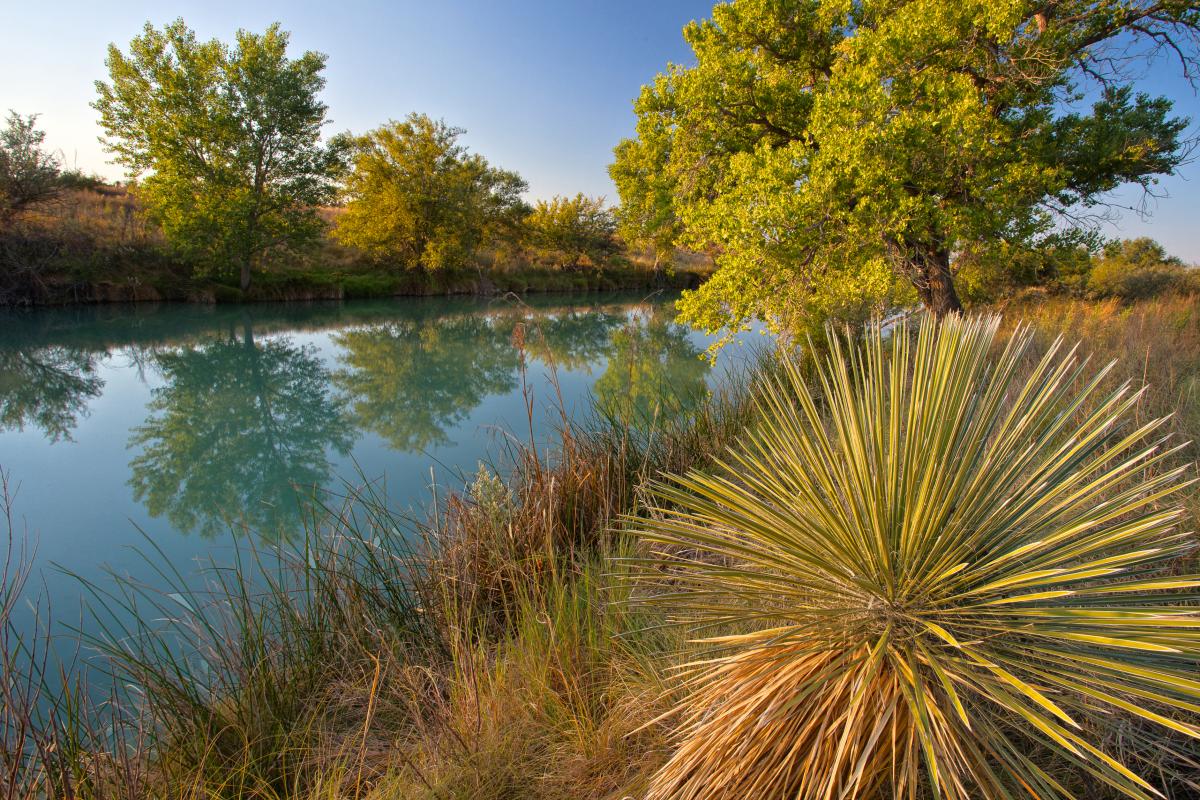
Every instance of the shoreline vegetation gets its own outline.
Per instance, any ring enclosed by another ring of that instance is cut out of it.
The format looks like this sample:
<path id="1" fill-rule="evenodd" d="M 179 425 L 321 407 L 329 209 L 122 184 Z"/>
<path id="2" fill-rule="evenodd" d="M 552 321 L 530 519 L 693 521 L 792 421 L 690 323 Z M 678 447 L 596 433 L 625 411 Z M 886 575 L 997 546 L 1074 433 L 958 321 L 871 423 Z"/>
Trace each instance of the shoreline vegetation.
<path id="1" fill-rule="evenodd" d="M 303 543 L 267 548 L 244 536 L 233 564 L 188 574 L 148 543 L 162 586 L 120 578 L 90 584 L 74 632 L 57 639 L 43 605 L 40 636 L 22 638 L 12 620 L 34 577 L 6 484 L 7 558 L 0 566 L 0 797 L 372 800 L 617 798 L 751 800 L 797 797 L 1100 800 L 1200 797 L 1200 552 L 1196 446 L 1200 436 L 1200 274 L 1147 238 L 1105 243 L 1097 226 L 1118 187 L 1153 188 L 1192 156 L 1198 140 L 1168 99 L 1139 90 L 1165 59 L 1191 79 L 1200 63 L 1200 12 L 1192 2 L 854 3 L 730 0 L 683 30 L 695 59 L 652 78 L 635 102 L 636 133 L 613 151 L 619 206 L 582 194 L 525 202 L 526 182 L 459 144 L 461 130 L 417 112 L 362 133 L 325 136 L 324 54 L 291 55 L 281 26 L 204 42 L 180 20 L 111 47 L 95 103 L 108 147 L 132 178 L 129 190 L 62 173 L 31 118 L 11 113 L 3 133 L 0 302 L 181 299 L 201 302 L 615 288 L 681 287 L 680 320 L 715 333 L 764 324 L 775 348 L 693 410 L 632 420 L 565 410 L 553 446 L 512 440 L 460 490 L 435 496 L 430 519 L 399 517 L 369 483 L 303 509 Z M 513 328 L 522 385 L 538 329 Z M 885 336 L 878 321 L 918 308 Z"/>
<path id="2" fill-rule="evenodd" d="M 171 252 L 158 227 L 148 220 L 127 187 L 99 184 L 66 190 L 32 208 L 0 237 L 0 306 L 40 306 L 107 303 L 151 302 L 236 303 L 462 295 L 483 296 L 548 292 L 581 292 L 696 288 L 712 273 L 712 259 L 702 254 L 677 251 L 670 269 L 656 268 L 653 253 L 634 251 L 608 253 L 600 262 L 563 265 L 532 253 L 496 248 L 475 254 L 470 265 L 432 269 L 405 269 L 403 265 L 372 258 L 325 235 L 314 250 L 270 265 L 245 292 L 229 280 L 201 272 Z M 320 213 L 331 225 L 343 210 L 329 207 Z"/>
<path id="3" fill-rule="evenodd" d="M 153 588 L 120 580 L 90 585 L 92 628 L 66 657 L 46 640 L 17 643 L 6 623 L 5 701 L 11 711 L 0 752 L 8 797 L 187 798 L 535 798 L 644 796 L 678 744 L 679 719 L 667 713 L 686 696 L 673 671 L 699 654 L 685 629 L 666 626 L 667 613 L 637 599 L 664 589 L 637 568 L 653 551 L 630 530 L 660 524 L 663 511 L 645 492 L 662 475 L 727 474 L 728 447 L 759 426 L 767 409 L 754 401 L 781 367 L 765 353 L 755 367 L 685 418 L 630 427 L 599 417 L 564 424 L 552 451 L 511 443 L 462 490 L 443 496 L 430 520 L 400 519 L 368 485 L 310 510 L 303 544 L 257 551 L 249 536 L 234 569 L 208 569 L 202 586 L 163 563 L 164 586 Z M 1027 375 L 1060 334 L 1119 361 L 1076 415 L 1085 419 L 1107 392 L 1130 380 L 1139 386 L 1153 363 L 1156 380 L 1131 410 L 1140 421 L 1169 416 L 1165 431 L 1180 441 L 1200 438 L 1200 317 L 1194 296 L 1167 295 L 1130 304 L 1031 296 L 1002 305 L 1006 335 L 1020 319 L 1031 325 L 1032 349 L 1019 363 Z M 1133 713 L 1084 732 L 1098 746 L 1123 753 L 1128 765 L 1172 798 L 1195 790 L 1196 747 L 1153 731 Z M 1076 796 L 1105 800 L 1126 795 L 1039 745 L 1026 753 Z M 0 609 L 11 615 L 25 579 L 19 544 L 10 554 Z M 1200 494 L 1190 487 L 1181 498 L 1188 530 L 1200 523 Z M 1159 474 L 1196 465 L 1195 449 L 1184 449 L 1154 468 Z M 34 671 L 22 670 L 14 654 L 33 655 Z M 1186 573 L 1195 555 L 1175 560 L 1174 573 Z"/>

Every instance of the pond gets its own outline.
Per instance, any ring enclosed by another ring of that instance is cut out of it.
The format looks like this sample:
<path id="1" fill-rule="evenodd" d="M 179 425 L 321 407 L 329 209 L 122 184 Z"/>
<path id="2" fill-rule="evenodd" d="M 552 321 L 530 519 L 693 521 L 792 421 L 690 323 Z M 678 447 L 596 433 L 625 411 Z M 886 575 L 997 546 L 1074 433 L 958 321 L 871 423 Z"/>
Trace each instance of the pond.
<path id="1" fill-rule="evenodd" d="M 675 322 L 671 296 L 585 295 L 496 300 L 449 298 L 291 305 L 106 307 L 0 311 L 0 468 L 7 478 L 16 533 L 36 545 L 36 585 L 61 618 L 84 597 L 76 577 L 99 581 L 108 570 L 153 582 L 149 564 L 135 551 L 151 542 L 176 569 L 210 559 L 240 535 L 272 543 L 300 535 L 306 496 L 372 481 L 395 507 L 423 515 L 434 497 L 432 486 L 453 489 L 501 451 L 499 437 L 547 439 L 565 415 L 574 420 L 599 411 L 632 424 L 685 411 L 739 364 L 732 356 L 712 367 L 700 356 L 710 339 Z"/>

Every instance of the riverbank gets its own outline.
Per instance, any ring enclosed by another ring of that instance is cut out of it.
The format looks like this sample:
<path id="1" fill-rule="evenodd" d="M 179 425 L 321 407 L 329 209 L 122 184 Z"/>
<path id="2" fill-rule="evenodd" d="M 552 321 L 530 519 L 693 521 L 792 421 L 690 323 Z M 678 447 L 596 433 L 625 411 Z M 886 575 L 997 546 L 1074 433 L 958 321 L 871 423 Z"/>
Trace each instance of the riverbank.
<path id="1" fill-rule="evenodd" d="M 441 275 L 339 275 L 335 272 L 313 272 L 264 276 L 246 292 L 226 284 L 205 282 L 159 283 L 97 281 L 53 281 L 7 298 L 6 306 L 49 306 L 94 305 L 98 303 L 159 302 L 231 303 L 248 302 L 297 302 L 319 300 L 355 300 L 391 297 L 480 296 L 568 293 L 572 291 L 618 291 L 695 289 L 709 273 L 697 271 L 659 273 L 610 267 L 583 272 L 530 269 L 502 273 L 452 272 Z"/>
<path id="2" fill-rule="evenodd" d="M 406 297 L 523 295 L 541 293 L 677 290 L 696 288 L 708 276 L 708 271 L 678 271 L 657 274 L 642 269 L 611 267 L 585 271 L 564 271 L 531 267 L 505 272 L 456 271 L 443 273 L 353 274 L 314 271 L 263 275 L 246 293 L 233 286 L 205 281 L 82 280 L 50 279 L 22 291 L 10 292 L 1 306 L 53 306 L 95 304 L 182 302 L 210 304 L 314 301 Z"/>
<path id="3" fill-rule="evenodd" d="M 435 518 L 420 526 L 394 516 L 370 490 L 317 517 L 306 541 L 288 552 L 288 571 L 268 574 L 270 591 L 263 592 L 251 553 L 244 569 L 203 592 L 175 585 L 162 594 L 136 594 L 162 612 L 161 628 L 148 625 L 106 652 L 122 681 L 137 687 L 140 701 L 120 706 L 118 732 L 143 746 L 114 748 L 111 734 L 62 700 L 64 726 L 30 728 L 41 737 L 37 767 L 77 797 L 486 798 L 638 797 L 670 753 L 677 720 L 663 716 L 678 697 L 672 670 L 690 659 L 686 632 L 663 628 L 655 610 L 627 602 L 637 589 L 625 558 L 641 554 L 621 533 L 626 515 L 645 515 L 641 494 L 652 477 L 689 471 L 722 472 L 716 458 L 756 420 L 751 387 L 772 362 L 766 361 L 692 415 L 642 433 L 598 419 L 564 427 L 553 453 L 515 445 L 503 455 L 503 468 L 479 471 L 465 491 L 444 499 Z M 1200 439 L 1200 320 L 1194 297 L 1166 297 L 1130 305 L 1029 297 L 1000 308 L 1010 328 L 1023 318 L 1034 328 L 1038 352 L 1060 334 L 1119 366 L 1105 378 L 1099 397 L 1126 381 L 1153 383 L 1137 410 L 1142 420 L 1174 414 L 1166 430 L 1180 439 Z M 1055 776 L 1072 795 L 1104 800 L 1120 795 L 1092 778 L 1056 762 Z M 1097 734 L 1106 750 L 1121 747 L 1130 731 L 1125 718 Z M 189 641 L 191 656 L 160 664 L 163 641 Z M 1192 489 L 1186 499 L 1191 530 L 1200 522 L 1200 492 Z M 1195 450 L 1186 450 L 1173 463 L 1195 463 Z"/>
<path id="4" fill-rule="evenodd" d="M 156 302 L 239 303 L 465 295 L 485 296 L 550 292 L 580 292 L 695 288 L 713 272 L 711 259 L 701 254 L 678 252 L 674 269 L 657 269 L 651 256 L 637 251 L 619 250 L 602 262 L 565 265 L 541 260 L 520 248 L 479 252 L 468 266 L 430 270 L 369 258 L 359 250 L 339 244 L 327 232 L 314 249 L 299 256 L 268 255 L 248 290 L 242 291 L 232 277 L 212 277 L 172 254 L 159 229 L 147 221 L 132 196 L 123 187 L 101 186 L 67 192 L 0 234 L 0 306 L 33 306 Z M 332 209 L 325 212 L 329 226 L 337 216 Z"/>

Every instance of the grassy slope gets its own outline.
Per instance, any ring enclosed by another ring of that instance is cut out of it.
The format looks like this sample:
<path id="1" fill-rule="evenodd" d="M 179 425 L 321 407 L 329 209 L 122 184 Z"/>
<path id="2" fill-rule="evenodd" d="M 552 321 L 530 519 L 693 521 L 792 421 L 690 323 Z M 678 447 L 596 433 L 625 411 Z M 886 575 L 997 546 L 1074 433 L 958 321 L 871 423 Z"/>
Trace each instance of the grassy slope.
<path id="1" fill-rule="evenodd" d="M 656 275 L 644 254 L 630 252 L 594 269 L 564 270 L 520 256 L 503 257 L 493 252 L 482 253 L 473 267 L 429 273 L 375 262 L 327 237 L 316 251 L 301 258 L 278 258 L 257 276 L 245 296 L 231 283 L 192 276 L 190 268 L 171 255 L 159 230 L 144 219 L 132 197 L 120 186 L 105 186 L 95 190 L 71 190 L 21 220 L 13 231 L 0 237 L 0 304 L 147 301 L 163 300 L 209 302 L 324 299 L 457 294 L 477 294 L 638 289 L 664 285 L 669 288 L 691 288 L 712 270 L 708 258 L 681 252 L 677 269 L 670 275 Z M 337 215 L 328 209 L 322 216 L 331 221 Z"/>
<path id="2" fill-rule="evenodd" d="M 449 498 L 443 515 L 423 531 L 432 553 L 411 596 L 389 590 L 411 562 L 369 555 L 390 550 L 396 524 L 366 495 L 325 523 L 352 540 L 382 537 L 380 547 L 332 546 L 296 558 L 289 580 L 305 588 L 312 602 L 298 605 L 283 585 L 264 597 L 238 584 L 217 593 L 235 599 L 218 627 L 206 630 L 185 614 L 184 624 L 209 655 L 209 669 L 222 676 L 212 695 L 186 690 L 196 671 L 186 665 L 179 674 L 154 669 L 138 658 L 121 657 L 128 679 L 149 690 L 149 716 L 157 725 L 157 749 L 97 758 L 105 742 L 85 739 L 77 751 L 58 743 L 59 761 L 94 785 L 78 795 L 191 797 L 538 798 L 635 796 L 670 749 L 671 722 L 657 718 L 670 704 L 669 670 L 688 646 L 622 602 L 629 590 L 615 576 L 628 546 L 610 531 L 619 513 L 637 511 L 638 486 L 650 475 L 706 466 L 752 418 L 744 387 L 714 401 L 695 420 L 639 438 L 603 423 L 566 433 L 554 466 L 525 448 L 507 454 L 518 466 L 507 486 L 484 473 L 464 495 Z M 1045 344 L 1061 332 L 1104 360 L 1121 359 L 1111 381 L 1150 382 L 1142 407 L 1144 415 L 1173 415 L 1172 432 L 1193 440 L 1200 438 L 1200 312 L 1194 298 L 1165 298 L 1129 305 L 1033 298 L 1001 308 L 1010 324 L 1025 318 Z M 1102 787 L 1079 786 L 1093 800 L 1110 797 Z M 1200 491 L 1190 496 L 1194 522 L 1200 523 Z M 262 619 L 275 620 L 274 630 L 260 629 Z"/>

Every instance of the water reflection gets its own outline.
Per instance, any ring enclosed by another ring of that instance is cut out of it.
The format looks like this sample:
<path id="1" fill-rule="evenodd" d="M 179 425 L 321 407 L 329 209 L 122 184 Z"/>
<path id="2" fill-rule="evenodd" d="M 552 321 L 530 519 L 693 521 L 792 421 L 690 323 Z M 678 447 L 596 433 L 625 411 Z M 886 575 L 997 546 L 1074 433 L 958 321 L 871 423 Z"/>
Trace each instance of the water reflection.
<path id="1" fill-rule="evenodd" d="M 332 377 L 358 428 L 379 434 L 393 449 L 405 451 L 420 450 L 449 442 L 447 429 L 461 422 L 487 395 L 509 392 L 516 386 L 517 353 L 505 331 L 498 330 L 494 319 L 475 315 L 413 321 L 406 320 L 334 334 L 333 341 L 345 351 Z"/>
<path id="2" fill-rule="evenodd" d="M 594 386 L 597 404 L 602 413 L 626 424 L 642 426 L 685 414 L 705 397 L 709 361 L 701 359 L 701 350 L 690 340 L 687 330 L 673 322 L 673 316 L 663 307 L 652 307 L 636 314 L 611 336 L 608 366 Z"/>
<path id="3" fill-rule="evenodd" d="M 99 396 L 104 384 L 96 373 L 97 365 L 95 355 L 76 348 L 61 345 L 17 350 L 0 348 L 0 429 L 22 430 L 28 425 L 41 429 L 52 443 L 69 438 L 81 415 L 86 414 L 89 401 Z"/>
<path id="4" fill-rule="evenodd" d="M 377 470 L 409 470 L 392 478 L 413 483 L 411 497 L 434 459 L 451 469 L 473 470 L 484 450 L 482 428 L 521 409 L 521 364 L 535 382 L 554 371 L 569 384 L 565 403 L 586 409 L 591 391 L 604 414 L 635 426 L 685 411 L 704 394 L 709 376 L 698 335 L 675 323 L 670 302 L 587 301 L 540 298 L 528 303 L 488 302 L 468 299 L 280 306 L 75 309 L 0 316 L 0 468 L 17 435 L 29 471 L 20 478 L 38 482 L 39 444 L 20 431 L 42 435 L 81 469 L 118 473 L 130 493 L 124 504 L 107 489 L 104 498 L 127 520 L 137 505 L 178 532 L 212 536 L 242 524 L 270 538 L 299 530 L 301 503 L 295 492 L 355 479 L 355 464 L 369 460 Z M 70 442 L 73 429 L 87 425 L 88 441 Z M 539 383 L 540 399 L 552 403 L 556 390 Z M 124 449 L 118 457 L 107 447 L 115 436 Z M 101 422 L 87 416 L 98 408 L 109 409 Z"/>
<path id="5" fill-rule="evenodd" d="M 557 313 L 523 316 L 520 322 L 525 325 L 524 346 L 532 357 L 547 365 L 569 370 L 581 370 L 590 373 L 593 365 L 609 356 L 613 348 L 612 334 L 625 323 L 628 315 L 641 313 L 639 309 L 656 307 L 665 311 L 661 305 L 643 305 L 581 309 L 567 309 Z"/>
<path id="6" fill-rule="evenodd" d="M 297 346 L 284 339 L 255 342 L 251 323 L 246 323 L 241 334 L 155 354 L 154 363 L 165 383 L 154 391 L 146 422 L 133 430 L 128 447 L 141 451 L 130 461 L 130 487 L 152 516 L 165 516 L 177 530 L 212 536 L 234 524 L 247 527 L 268 538 L 299 529 L 300 504 L 294 487 L 311 490 L 327 483 L 331 476 L 330 450 L 347 455 L 356 435 L 329 389 L 330 376 L 309 347 Z"/>

